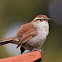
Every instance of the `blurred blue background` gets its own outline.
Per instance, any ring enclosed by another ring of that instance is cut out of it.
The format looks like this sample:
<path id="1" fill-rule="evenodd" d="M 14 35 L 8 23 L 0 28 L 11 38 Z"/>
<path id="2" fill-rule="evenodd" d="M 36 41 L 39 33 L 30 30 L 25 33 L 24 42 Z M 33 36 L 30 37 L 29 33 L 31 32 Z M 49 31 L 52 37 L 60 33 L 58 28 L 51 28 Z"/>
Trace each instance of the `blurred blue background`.
<path id="1" fill-rule="evenodd" d="M 17 31 L 20 27 L 22 24 L 30 22 L 30 21 L 38 15 L 43 14 L 47 15 L 48 17 L 52 18 L 52 21 L 48 22 L 50 23 L 50 32 L 43 46 L 42 47 L 43 51 L 45 52 L 43 56 L 43 62 L 62 62 L 62 0 L 0 0 L 0 37 L 1 39 L 15 36 Z M 17 50 L 16 47 L 18 45 L 9 44 L 8 45 L 2 46 L 0 48 L 0 58 L 4 58 L 13 56 L 20 55 L 20 52 L 19 47 Z"/>

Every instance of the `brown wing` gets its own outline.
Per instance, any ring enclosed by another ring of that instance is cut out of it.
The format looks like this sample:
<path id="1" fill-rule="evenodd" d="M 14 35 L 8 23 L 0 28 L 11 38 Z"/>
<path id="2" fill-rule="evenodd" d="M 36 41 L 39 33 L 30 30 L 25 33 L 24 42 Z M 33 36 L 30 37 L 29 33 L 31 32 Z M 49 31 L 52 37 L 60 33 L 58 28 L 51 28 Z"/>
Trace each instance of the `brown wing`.
<path id="1" fill-rule="evenodd" d="M 36 32 L 37 33 L 35 28 L 34 28 L 33 24 L 29 23 L 27 24 L 26 24 L 21 27 L 17 33 L 17 37 L 18 35 L 22 35 L 21 40 L 20 38 L 19 45 L 17 47 L 21 46 L 20 45 L 25 43 L 33 37 L 36 36 Z"/>
<path id="2" fill-rule="evenodd" d="M 26 31 L 31 29 L 34 28 L 32 23 L 28 23 L 21 26 L 21 27 L 16 34 L 16 36 L 20 36 L 24 34 Z"/>

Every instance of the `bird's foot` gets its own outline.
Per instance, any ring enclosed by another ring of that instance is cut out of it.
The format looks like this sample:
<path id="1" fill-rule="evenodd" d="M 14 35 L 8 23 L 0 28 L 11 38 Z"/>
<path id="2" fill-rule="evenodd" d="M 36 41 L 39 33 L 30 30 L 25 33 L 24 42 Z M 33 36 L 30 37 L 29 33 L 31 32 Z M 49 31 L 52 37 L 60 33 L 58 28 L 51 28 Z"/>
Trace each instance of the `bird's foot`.
<path id="1" fill-rule="evenodd" d="M 45 54 L 44 53 L 42 49 L 34 49 L 30 52 L 39 51 L 40 51 L 41 54 Z"/>

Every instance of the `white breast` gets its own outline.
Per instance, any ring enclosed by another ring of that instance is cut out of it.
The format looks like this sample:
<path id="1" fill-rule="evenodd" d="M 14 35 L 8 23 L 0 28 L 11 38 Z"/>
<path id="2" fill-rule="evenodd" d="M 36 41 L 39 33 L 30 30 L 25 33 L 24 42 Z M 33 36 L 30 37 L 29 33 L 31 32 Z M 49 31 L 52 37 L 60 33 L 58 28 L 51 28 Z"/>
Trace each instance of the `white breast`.
<path id="1" fill-rule="evenodd" d="M 42 21 L 38 21 L 34 23 L 33 23 L 37 30 L 37 36 L 31 39 L 30 41 L 33 41 L 35 45 L 36 43 L 39 47 L 41 45 L 42 46 L 49 32 L 49 25 L 47 21 L 44 21 L 40 22 Z"/>
<path id="2" fill-rule="evenodd" d="M 46 37 L 48 35 L 49 31 L 49 25 L 47 21 L 41 21 L 43 22 L 40 21 L 36 21 L 38 22 L 33 23 L 37 30 L 37 34 L 40 36 L 45 36 Z"/>
<path id="3" fill-rule="evenodd" d="M 30 47 L 32 47 L 30 49 L 34 48 L 40 48 L 43 44 L 47 36 L 49 31 L 49 27 L 48 22 L 44 21 L 42 22 L 38 21 L 34 23 L 33 23 L 37 30 L 37 36 L 36 36 L 29 40 L 25 46 L 26 50 L 27 49 L 29 49 L 29 48 Z M 27 47 L 26 45 L 30 46 L 29 47 Z"/>

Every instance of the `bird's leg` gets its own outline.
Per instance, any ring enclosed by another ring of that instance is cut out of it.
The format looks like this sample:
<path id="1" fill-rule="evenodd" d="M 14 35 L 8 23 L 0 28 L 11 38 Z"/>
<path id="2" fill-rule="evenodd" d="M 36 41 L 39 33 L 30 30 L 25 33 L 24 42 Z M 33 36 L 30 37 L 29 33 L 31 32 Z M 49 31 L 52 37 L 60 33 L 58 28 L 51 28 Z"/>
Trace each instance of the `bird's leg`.
<path id="1" fill-rule="evenodd" d="M 42 49 L 38 49 L 34 48 L 31 52 L 38 51 L 40 51 L 40 53 L 44 54 L 43 50 Z"/>
<path id="2" fill-rule="evenodd" d="M 26 50 L 21 54 L 26 54 L 32 52 L 30 50 Z"/>

